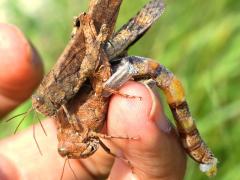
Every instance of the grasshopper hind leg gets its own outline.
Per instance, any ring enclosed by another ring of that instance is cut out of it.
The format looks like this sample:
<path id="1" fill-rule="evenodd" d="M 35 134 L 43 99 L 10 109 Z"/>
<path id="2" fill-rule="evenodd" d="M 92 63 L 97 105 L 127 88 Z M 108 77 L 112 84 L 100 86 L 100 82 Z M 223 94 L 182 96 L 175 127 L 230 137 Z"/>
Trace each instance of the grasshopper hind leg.
<path id="1" fill-rule="evenodd" d="M 216 174 L 217 170 L 216 166 L 217 160 L 206 144 L 201 137 L 197 128 L 195 122 L 192 117 L 187 103 L 185 99 L 184 90 L 180 82 L 173 73 L 163 66 L 152 60 L 147 58 L 135 56 L 130 56 L 123 58 L 123 62 L 130 63 L 128 69 L 135 69 L 131 72 L 134 79 L 143 79 L 150 78 L 154 80 L 159 88 L 163 90 L 170 108 L 174 117 L 180 139 L 183 146 L 187 154 L 200 164 L 200 170 L 204 172 L 209 176 L 212 176 Z"/>

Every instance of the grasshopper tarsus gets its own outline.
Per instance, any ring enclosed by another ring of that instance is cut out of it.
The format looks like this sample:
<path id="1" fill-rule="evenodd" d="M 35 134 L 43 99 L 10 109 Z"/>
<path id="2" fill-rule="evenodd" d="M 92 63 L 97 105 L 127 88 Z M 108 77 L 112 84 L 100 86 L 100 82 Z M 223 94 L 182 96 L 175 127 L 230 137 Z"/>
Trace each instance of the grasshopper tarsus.
<path id="1" fill-rule="evenodd" d="M 95 136 L 101 138 L 110 140 L 108 139 L 118 139 L 133 140 L 139 140 L 139 137 L 135 137 L 121 136 L 116 136 L 104 134 L 95 132 L 91 132 L 90 131 L 89 136 Z"/>
<path id="2" fill-rule="evenodd" d="M 123 93 L 119 92 L 121 91 L 115 90 L 107 87 L 103 90 L 110 92 L 111 94 L 118 95 L 125 98 L 134 99 L 139 99 L 141 102 L 142 98 L 143 97 L 132 95 L 127 94 Z"/>

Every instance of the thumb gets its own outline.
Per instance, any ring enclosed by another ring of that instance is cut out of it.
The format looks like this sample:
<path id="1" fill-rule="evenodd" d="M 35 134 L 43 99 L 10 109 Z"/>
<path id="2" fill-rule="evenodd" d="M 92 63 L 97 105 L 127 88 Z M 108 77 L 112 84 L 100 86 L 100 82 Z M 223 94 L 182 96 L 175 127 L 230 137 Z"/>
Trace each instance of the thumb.
<path id="1" fill-rule="evenodd" d="M 31 95 L 33 90 L 37 87 L 42 78 L 43 74 L 43 67 L 39 56 L 35 49 L 30 45 L 26 39 L 23 34 L 18 28 L 13 25 L 0 23 L 0 103 L 0 117 L 4 116 L 4 115 L 10 111 L 26 99 Z"/>
<path id="2" fill-rule="evenodd" d="M 133 179 L 133 176 L 138 179 L 182 179 L 185 172 L 186 158 L 178 139 L 174 130 L 170 125 L 165 116 L 162 109 L 159 98 L 148 88 L 142 84 L 134 82 L 130 82 L 120 89 L 121 93 L 142 97 L 141 101 L 137 99 L 129 99 L 119 96 L 115 96 L 111 99 L 108 117 L 108 134 L 118 136 L 139 137 L 139 140 L 115 140 L 114 143 L 122 150 L 123 156 L 128 159 L 133 167 L 133 174 L 129 165 L 121 160 L 117 158 L 114 164 L 110 175 L 110 179 Z"/>

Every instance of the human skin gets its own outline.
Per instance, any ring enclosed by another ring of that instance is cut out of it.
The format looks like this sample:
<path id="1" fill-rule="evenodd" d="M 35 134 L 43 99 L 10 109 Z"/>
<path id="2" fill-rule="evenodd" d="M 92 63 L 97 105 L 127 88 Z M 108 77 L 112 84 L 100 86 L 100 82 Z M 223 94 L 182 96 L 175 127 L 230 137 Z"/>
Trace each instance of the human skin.
<path id="1" fill-rule="evenodd" d="M 121 140 L 115 139 L 102 141 L 119 157 L 124 157 L 131 162 L 133 167 L 133 172 L 128 164 L 119 158 L 114 158 L 108 154 L 100 147 L 96 153 L 87 159 L 74 160 L 70 160 L 71 166 L 79 179 L 104 179 L 102 178 L 116 179 L 183 179 L 186 166 L 186 158 L 174 129 L 167 120 L 165 116 L 158 96 L 151 89 L 140 83 L 130 81 L 121 88 L 120 92 L 128 95 L 141 96 L 143 100 L 135 99 L 128 99 L 118 95 L 113 95 L 110 102 L 107 121 L 103 132 L 111 135 L 118 136 L 138 137 L 138 140 Z M 42 122 L 47 132 L 47 136 L 44 135 L 39 125 L 36 125 L 36 134 L 37 140 L 43 153 L 42 157 L 37 149 L 32 136 L 32 127 L 13 136 L 0 140 L 0 179 L 59 179 L 61 175 L 63 166 L 65 159 L 59 156 L 57 149 L 56 127 L 53 120 L 48 118 Z M 0 24 L 0 112 L 2 117 L 30 96 L 32 92 L 40 82 L 43 73 L 42 66 L 39 56 L 32 49 L 19 29 L 14 26 L 6 24 Z M 74 179 L 72 172 L 67 163 L 64 172 L 63 179 Z M 14 69 L 10 74 L 9 69 Z"/>

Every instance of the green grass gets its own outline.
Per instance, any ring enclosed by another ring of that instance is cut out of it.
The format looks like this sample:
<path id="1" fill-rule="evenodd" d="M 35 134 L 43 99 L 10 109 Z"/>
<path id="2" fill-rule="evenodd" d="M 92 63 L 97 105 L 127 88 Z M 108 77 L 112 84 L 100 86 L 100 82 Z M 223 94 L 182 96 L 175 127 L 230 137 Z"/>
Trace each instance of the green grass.
<path id="1" fill-rule="evenodd" d="M 133 47 L 129 51 L 130 54 L 151 57 L 158 60 L 176 74 L 182 81 L 186 90 L 186 94 L 192 113 L 197 121 L 198 127 L 204 138 L 213 150 L 219 159 L 219 172 L 217 176 L 210 179 L 230 180 L 240 179 L 240 148 L 239 143 L 240 135 L 239 131 L 240 127 L 240 100 L 239 96 L 240 82 L 240 1 L 232 0 L 217 0 L 207 1 L 193 0 L 177 1 L 169 0 L 164 14 L 160 19 L 142 39 Z M 87 0 L 77 0 L 41 1 L 41 5 L 25 0 L 15 0 L 9 1 L 5 0 L 4 3 L 0 3 L 1 10 L 0 19 L 5 15 L 5 21 L 16 24 L 19 26 L 29 39 L 31 39 L 39 51 L 44 61 L 46 73 L 55 61 L 68 41 L 72 25 L 72 17 L 87 8 Z M 147 0 L 124 0 L 118 21 L 117 27 L 119 27 L 131 17 Z M 197 166 L 193 161 L 189 160 L 188 168 L 185 180 L 194 180 L 207 179 L 204 175 L 200 173 Z M 17 120 L 7 125 L 1 125 L 0 132 L 1 137 L 11 134 L 17 124 Z M 14 114 L 26 111 L 30 106 L 30 102 L 26 102 L 14 112 Z M 24 123 L 23 128 L 27 126 L 31 123 L 31 117 Z M 28 5 L 23 6 L 25 1 Z"/>

